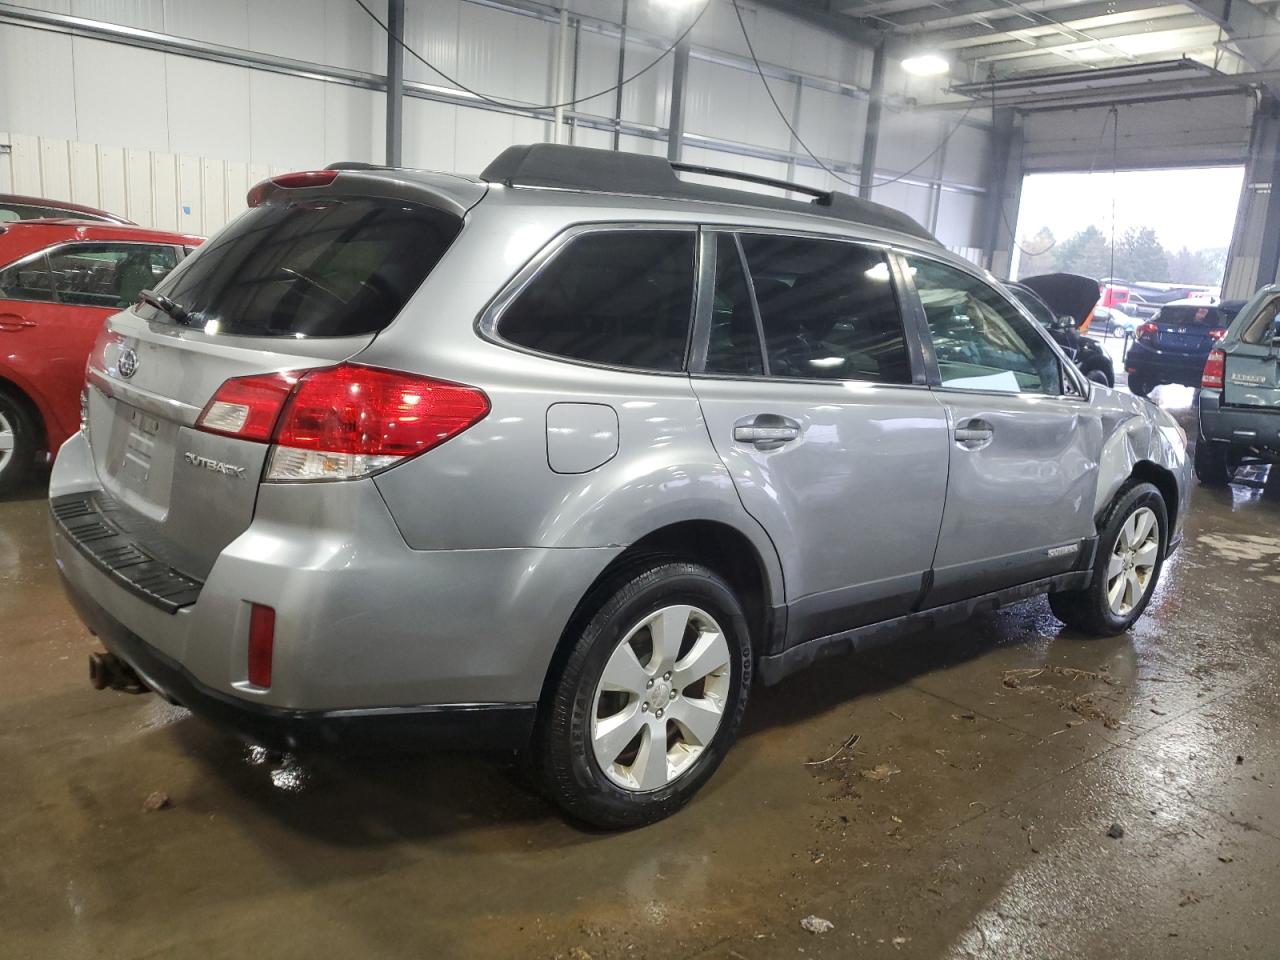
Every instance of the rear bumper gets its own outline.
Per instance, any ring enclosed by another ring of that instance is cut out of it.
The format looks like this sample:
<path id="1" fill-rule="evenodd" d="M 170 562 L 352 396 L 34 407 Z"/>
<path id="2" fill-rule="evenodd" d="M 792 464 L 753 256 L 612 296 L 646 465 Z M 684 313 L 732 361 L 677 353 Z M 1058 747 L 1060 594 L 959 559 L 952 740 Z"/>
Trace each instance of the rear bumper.
<path id="1" fill-rule="evenodd" d="M 332 710 L 294 710 L 247 702 L 204 685 L 181 666 L 132 633 L 65 577 L 63 587 L 81 619 L 112 653 L 129 664 L 151 690 L 250 743 L 284 751 L 330 750 L 353 751 L 409 750 L 431 748 L 468 749 L 518 749 L 528 743 L 536 713 L 535 703 L 487 703 L 432 705 L 412 707 Z"/>
<path id="2" fill-rule="evenodd" d="M 110 649 L 165 695 L 260 742 L 324 745 L 353 727 L 421 730 L 428 739 L 492 745 L 525 735 L 562 630 L 588 586 L 622 548 L 552 550 L 535 548 L 421 551 L 407 547 L 372 482 L 263 486 L 251 525 L 221 551 L 192 602 L 167 610 L 76 542 L 51 514 L 54 557 L 80 614 Z M 271 606 L 276 612 L 271 688 L 251 685 L 247 673 L 249 611 L 253 603 Z M 84 436 L 76 435 L 60 451 L 50 483 L 51 500 L 94 491 L 96 481 Z"/>
<path id="3" fill-rule="evenodd" d="M 1153 384 L 1177 384 L 1199 388 L 1206 357 L 1162 351 L 1135 342 L 1126 356 L 1124 365 L 1127 372 L 1140 376 Z"/>
<path id="4" fill-rule="evenodd" d="M 1280 409 L 1273 410 L 1226 406 L 1221 404 L 1221 392 L 1206 390 L 1201 393 L 1199 407 L 1200 429 L 1202 436 L 1210 440 L 1229 442 L 1235 444 L 1280 449 Z"/>

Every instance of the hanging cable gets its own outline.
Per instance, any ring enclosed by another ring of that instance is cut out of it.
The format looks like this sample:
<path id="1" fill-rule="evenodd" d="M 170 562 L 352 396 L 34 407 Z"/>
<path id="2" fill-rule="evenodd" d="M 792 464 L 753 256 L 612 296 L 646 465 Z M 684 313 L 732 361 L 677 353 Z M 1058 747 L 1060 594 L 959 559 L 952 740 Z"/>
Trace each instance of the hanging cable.
<path id="1" fill-rule="evenodd" d="M 852 187 L 859 187 L 859 182 L 845 177 L 831 168 L 811 150 L 788 119 L 778 103 L 757 57 L 737 0 L 731 0 L 751 59 L 773 106 L 777 114 L 801 148 L 819 167 L 835 179 Z M 873 185 L 882 186 L 907 178 L 940 152 L 965 121 L 973 107 L 971 102 L 953 128 L 947 133 L 933 150 L 905 172 L 893 177 L 883 179 L 875 184 L 873 175 Z"/>
<path id="2" fill-rule="evenodd" d="M 353 0 L 376 25 L 397 43 L 404 51 L 450 84 L 484 102 L 506 109 L 531 110 L 549 110 L 573 106 L 616 91 L 650 71 L 671 54 L 682 41 L 692 32 L 709 8 L 712 0 L 706 0 L 690 23 L 674 42 L 646 66 L 617 83 L 597 92 L 560 103 L 536 105 L 492 97 L 471 88 L 445 72 L 422 56 L 400 38 L 392 36 L 388 27 L 362 0 Z"/>

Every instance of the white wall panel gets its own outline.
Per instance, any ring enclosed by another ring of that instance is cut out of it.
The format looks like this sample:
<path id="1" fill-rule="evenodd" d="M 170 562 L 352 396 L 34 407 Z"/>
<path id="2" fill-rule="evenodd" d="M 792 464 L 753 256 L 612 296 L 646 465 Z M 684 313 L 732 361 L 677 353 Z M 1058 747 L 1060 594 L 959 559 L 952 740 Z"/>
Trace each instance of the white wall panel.
<path id="1" fill-rule="evenodd" d="M 322 160 L 327 163 L 343 160 L 383 162 L 385 150 L 385 95 L 379 92 L 325 83 L 322 88 L 324 110 L 324 138 Z M 408 163 L 408 119 L 413 104 L 426 102 L 408 96 L 403 103 L 406 127 L 404 159 Z M 450 124 L 450 143 L 452 138 L 452 124 Z"/>
<path id="2" fill-rule="evenodd" d="M 463 0 L 407 0 L 405 15 L 405 41 L 407 46 L 454 78 L 461 79 L 458 72 L 459 30 L 460 7 L 464 5 Z M 414 57 L 406 54 L 404 63 L 405 77 L 409 80 L 444 86 L 452 85 L 441 76 Z M 482 93 L 492 93 L 487 88 L 478 87 Z"/>
<path id="3" fill-rule="evenodd" d="M 576 85 L 576 97 L 584 97 L 607 89 L 617 82 L 618 39 L 582 31 L 580 35 L 578 67 Z M 579 112 L 605 117 L 613 117 L 615 98 L 614 93 L 605 93 L 580 102 L 574 109 Z M 638 68 L 629 57 L 626 69 L 628 75 Z"/>
<path id="4" fill-rule="evenodd" d="M 70 11 L 75 16 L 156 31 L 164 31 L 163 0 L 71 0 Z"/>
<path id="5" fill-rule="evenodd" d="M 73 142 L 68 145 L 68 152 L 70 167 L 70 188 L 72 201 L 92 206 L 99 206 L 98 171 L 98 162 L 97 151 L 94 145 L 81 142 Z"/>
<path id="6" fill-rule="evenodd" d="M 229 46 L 249 47 L 249 3 L 261 4 L 264 0 L 163 0 L 165 31 L 177 35 Z M 270 4 L 276 0 L 265 0 Z"/>
<path id="7" fill-rule="evenodd" d="M 250 73 L 250 159 L 254 162 L 280 164 L 296 168 L 323 166 L 325 146 L 324 139 L 324 83 L 257 71 Z"/>
<path id="8" fill-rule="evenodd" d="M 177 157 L 168 153 L 156 153 L 151 155 L 153 201 L 152 206 L 152 226 L 166 230 L 176 230 L 178 226 L 178 182 Z"/>
<path id="9" fill-rule="evenodd" d="M 455 151 L 457 116 L 463 109 L 451 105 L 410 98 L 404 104 L 404 125 L 403 158 L 405 165 L 448 172 L 456 169 Z"/>
<path id="10" fill-rule="evenodd" d="M 944 245 L 969 245 L 978 234 L 980 227 L 979 217 L 981 204 L 979 196 L 951 191 L 942 191 L 939 197 L 938 218 L 935 234 Z"/>
<path id="11" fill-rule="evenodd" d="M 76 107 L 71 38 L 28 28 L 0 26 L 0 125 L 15 133 L 72 139 L 76 137 Z"/>
<path id="12" fill-rule="evenodd" d="M 97 147 L 98 182 L 98 195 L 97 204 L 100 208 L 125 215 L 128 207 L 127 193 L 125 149 L 118 147 L 101 147 Z"/>
<path id="13" fill-rule="evenodd" d="M 325 54 L 326 38 L 325 16 L 317 0 L 258 0 L 247 5 L 247 45 L 250 49 L 309 62 L 322 62 Z M 375 10 L 378 4 L 370 3 Z"/>
<path id="14" fill-rule="evenodd" d="M 456 122 L 454 171 L 472 174 L 479 172 L 504 149 L 516 142 L 514 117 L 506 114 L 469 108 L 458 108 Z"/>
<path id="15" fill-rule="evenodd" d="M 71 200 L 70 150 L 68 141 L 49 138 L 39 138 L 39 156 L 41 196 L 57 199 Z"/>
<path id="16" fill-rule="evenodd" d="M 169 150 L 167 101 L 168 89 L 165 79 L 165 54 L 90 39 L 74 38 L 73 43 L 75 63 L 75 88 L 77 123 L 76 139 L 101 144 L 140 147 L 153 150 Z"/>
<path id="17" fill-rule="evenodd" d="M 155 191 L 153 190 L 154 172 L 149 151 L 134 149 L 126 149 L 125 155 L 126 175 L 126 196 L 127 204 L 124 213 L 126 217 L 141 225 L 154 226 Z"/>
<path id="18" fill-rule="evenodd" d="M 671 74 L 669 60 L 633 79 L 623 88 L 623 118 L 635 122 L 666 127 L 669 118 Z M 626 76 L 631 77 L 655 59 L 662 52 L 653 48 L 628 42 Z M 612 116 L 612 104 L 608 112 Z M 616 74 L 611 82 L 616 83 Z"/>
<path id="19" fill-rule="evenodd" d="M 176 152 L 207 156 L 244 158 L 250 156 L 250 128 L 246 121 L 250 108 L 250 72 L 242 68 L 176 56 L 166 56 L 169 95 L 167 112 L 169 132 L 168 148 Z"/>
<path id="20" fill-rule="evenodd" d="M 203 232 L 203 205 L 201 201 L 202 175 L 202 165 L 199 159 L 191 156 L 177 156 L 177 206 L 176 213 L 178 229 L 186 233 L 199 234 Z"/>
<path id="21" fill-rule="evenodd" d="M 246 197 L 248 190 L 252 184 L 249 177 L 247 165 L 241 162 L 229 161 L 225 165 L 225 194 L 226 214 L 228 222 L 247 208 Z"/>
<path id="22" fill-rule="evenodd" d="M 386 69 L 386 36 L 358 6 L 349 0 L 323 0 L 324 39 L 325 43 L 322 62 L 340 67 L 384 74 Z"/>
<path id="23" fill-rule="evenodd" d="M 459 9 L 457 79 L 484 94 L 501 99 L 516 99 L 535 104 L 549 103 L 550 64 L 553 56 L 555 28 L 546 22 L 503 12 L 465 2 Z"/>

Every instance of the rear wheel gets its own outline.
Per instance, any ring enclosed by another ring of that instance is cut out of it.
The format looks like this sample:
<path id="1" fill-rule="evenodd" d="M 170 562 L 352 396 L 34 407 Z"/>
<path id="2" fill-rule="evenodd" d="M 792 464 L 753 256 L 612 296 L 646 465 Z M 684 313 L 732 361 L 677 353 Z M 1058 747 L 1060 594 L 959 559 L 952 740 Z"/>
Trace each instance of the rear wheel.
<path id="1" fill-rule="evenodd" d="M 1067 625 L 1101 637 L 1117 634 L 1129 628 L 1145 610 L 1160 576 L 1168 540 L 1167 512 L 1162 495 L 1153 484 L 1142 482 L 1123 488 L 1103 518 L 1090 587 L 1080 590 L 1051 593 L 1048 598 L 1054 614 Z"/>
<path id="2" fill-rule="evenodd" d="M 1131 393 L 1140 397 L 1148 397 L 1153 387 L 1147 380 L 1135 374 L 1130 374 L 1128 380 L 1128 387 Z"/>
<path id="3" fill-rule="evenodd" d="M 534 772 L 547 796 L 578 819 L 607 828 L 628 828 L 652 822 L 676 812 L 710 778 L 734 740 L 747 702 L 752 662 L 745 615 L 728 583 L 706 567 L 691 563 L 657 560 L 636 572 L 634 568 L 598 592 L 599 607 L 576 639 L 556 682 L 549 687 L 533 746 Z"/>
<path id="4" fill-rule="evenodd" d="M 17 488 L 25 479 L 33 462 L 36 446 L 35 427 L 25 409 L 8 395 L 0 392 L 0 494 L 7 493 Z"/>
<path id="5" fill-rule="evenodd" d="M 1194 471 L 1199 482 L 1203 485 L 1213 487 L 1222 487 L 1229 484 L 1234 474 L 1233 453 L 1230 443 L 1206 439 L 1202 435 L 1196 443 L 1194 453 Z"/>

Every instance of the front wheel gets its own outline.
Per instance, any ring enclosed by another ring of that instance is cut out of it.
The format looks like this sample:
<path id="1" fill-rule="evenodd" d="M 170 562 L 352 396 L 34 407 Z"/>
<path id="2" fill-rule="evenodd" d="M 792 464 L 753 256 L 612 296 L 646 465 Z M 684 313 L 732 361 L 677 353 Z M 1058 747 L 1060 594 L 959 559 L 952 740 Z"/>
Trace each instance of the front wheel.
<path id="1" fill-rule="evenodd" d="M 1097 384 L 1107 387 L 1112 387 L 1113 383 L 1112 379 L 1103 368 L 1097 367 L 1087 371 L 1085 375 L 1087 379 Z"/>
<path id="2" fill-rule="evenodd" d="M 1153 484 L 1142 482 L 1123 488 L 1102 520 L 1091 584 L 1082 590 L 1056 592 L 1049 595 L 1050 606 L 1055 615 L 1067 625 L 1097 636 L 1110 636 L 1127 630 L 1144 612 L 1159 579 L 1168 542 L 1168 515 L 1162 495 Z"/>
<path id="3" fill-rule="evenodd" d="M 683 806 L 713 774 L 735 738 L 747 701 L 752 664 L 746 617 L 732 589 L 718 574 L 698 564 L 657 559 L 638 571 L 634 568 L 596 593 L 597 609 L 575 640 L 556 682 L 549 687 L 533 745 L 533 765 L 544 792 L 571 815 L 596 826 L 626 829 L 662 819 Z"/>
<path id="4" fill-rule="evenodd" d="M 1133 395 L 1140 397 L 1148 397 L 1153 387 L 1148 381 L 1138 375 L 1130 374 L 1128 378 L 1128 388 Z"/>
<path id="5" fill-rule="evenodd" d="M 1202 485 L 1213 487 L 1227 486 L 1233 477 L 1234 471 L 1231 444 L 1210 440 L 1201 436 L 1195 445 L 1194 454 L 1194 471 L 1197 478 Z"/>

